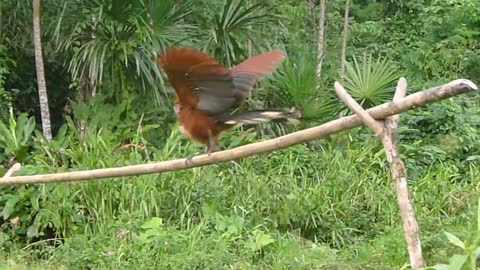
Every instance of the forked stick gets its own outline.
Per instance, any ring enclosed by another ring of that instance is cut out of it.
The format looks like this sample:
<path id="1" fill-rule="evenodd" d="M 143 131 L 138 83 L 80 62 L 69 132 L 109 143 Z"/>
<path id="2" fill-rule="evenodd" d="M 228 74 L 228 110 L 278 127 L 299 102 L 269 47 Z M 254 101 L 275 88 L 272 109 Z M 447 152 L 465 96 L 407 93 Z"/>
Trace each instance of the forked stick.
<path id="1" fill-rule="evenodd" d="M 396 192 L 406 240 L 411 265 L 412 269 L 418 269 L 422 267 L 423 263 L 421 245 L 419 234 L 419 229 L 408 193 L 406 169 L 400 157 L 396 141 L 398 120 L 399 116 L 393 115 L 386 118 L 384 122 L 378 121 L 372 118 L 347 92 L 337 81 L 335 87 L 336 93 L 353 112 L 358 115 L 363 122 L 372 129 L 382 142 L 384 147 L 391 172 L 392 179 L 396 188 Z M 407 87 L 407 81 L 402 77 L 398 82 L 393 102 L 399 102 L 405 96 Z"/>

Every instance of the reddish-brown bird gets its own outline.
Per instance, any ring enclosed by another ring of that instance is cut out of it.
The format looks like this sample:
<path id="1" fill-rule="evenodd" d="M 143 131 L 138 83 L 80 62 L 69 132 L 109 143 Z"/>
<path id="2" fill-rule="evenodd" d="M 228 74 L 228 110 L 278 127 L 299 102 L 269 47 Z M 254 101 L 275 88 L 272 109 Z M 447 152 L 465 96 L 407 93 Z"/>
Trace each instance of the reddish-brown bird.
<path id="1" fill-rule="evenodd" d="M 265 75 L 272 72 L 284 58 L 284 53 L 279 50 L 270 51 L 250 58 L 238 65 L 228 70 L 220 63 L 205 53 L 189 48 L 170 47 L 157 61 L 160 66 L 165 72 L 176 93 L 174 110 L 180 123 L 180 132 L 186 136 L 207 146 L 209 154 L 219 150 L 219 137 L 220 133 L 238 123 L 263 123 L 278 119 L 282 119 L 292 122 L 298 121 L 299 114 L 295 109 L 285 110 L 264 110 L 250 111 L 231 114 L 232 110 L 237 108 L 249 94 L 255 83 Z"/>

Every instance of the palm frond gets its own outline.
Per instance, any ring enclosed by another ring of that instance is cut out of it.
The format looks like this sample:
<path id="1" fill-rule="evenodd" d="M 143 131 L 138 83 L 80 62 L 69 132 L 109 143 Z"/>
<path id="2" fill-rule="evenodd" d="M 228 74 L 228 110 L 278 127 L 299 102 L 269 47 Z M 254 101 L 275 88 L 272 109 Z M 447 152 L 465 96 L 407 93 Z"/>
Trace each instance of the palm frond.
<path id="1" fill-rule="evenodd" d="M 335 99 L 332 91 L 329 91 L 328 88 L 318 85 L 316 74 L 316 67 L 315 58 L 307 55 L 294 55 L 288 57 L 284 63 L 279 67 L 278 71 L 274 73 L 274 79 L 271 80 L 272 84 L 269 91 L 265 91 L 265 99 L 270 103 L 269 106 L 278 107 L 296 107 L 302 111 L 302 118 L 304 122 L 307 121 L 322 122 L 333 117 L 339 109 L 338 103 Z"/>
<path id="2" fill-rule="evenodd" d="M 171 0 L 153 1 L 155 0 L 130 1 L 124 0 L 88 1 L 82 5 L 79 0 L 72 0 L 64 2 L 64 7 L 54 34 L 58 42 L 58 52 L 65 55 L 66 65 L 74 80 L 88 79 L 92 85 L 96 86 L 102 91 L 120 97 L 122 92 L 142 89 L 144 94 L 153 94 L 158 105 L 164 105 L 168 103 L 167 99 L 168 93 L 159 70 L 152 58 L 152 54 L 163 50 L 172 43 L 176 43 L 196 34 L 194 26 L 186 24 L 182 20 L 189 14 L 190 1 L 183 1 L 182 5 L 178 6 Z M 62 33 L 63 29 L 74 29 L 67 33 Z M 71 26 L 63 28 L 62 23 Z M 108 82 L 108 88 L 101 87 Z"/>
<path id="3" fill-rule="evenodd" d="M 255 47 L 263 43 L 261 28 L 267 26 L 277 18 L 269 13 L 270 8 L 268 4 L 263 2 L 248 7 L 246 1 L 232 0 L 224 0 L 220 13 L 205 17 L 202 38 L 203 43 L 202 50 L 207 51 L 219 60 L 228 66 L 231 66 L 236 63 L 247 57 L 247 41 L 250 40 Z"/>
<path id="4" fill-rule="evenodd" d="M 353 63 L 347 62 L 346 65 L 346 72 L 344 81 L 344 85 L 349 94 L 361 104 L 367 108 L 383 103 L 387 100 L 392 98 L 393 90 L 392 83 L 399 77 L 394 66 L 385 58 L 378 57 L 375 61 L 372 59 L 372 55 L 368 55 L 364 54 L 362 59 L 359 62 L 356 57 L 353 57 Z"/>

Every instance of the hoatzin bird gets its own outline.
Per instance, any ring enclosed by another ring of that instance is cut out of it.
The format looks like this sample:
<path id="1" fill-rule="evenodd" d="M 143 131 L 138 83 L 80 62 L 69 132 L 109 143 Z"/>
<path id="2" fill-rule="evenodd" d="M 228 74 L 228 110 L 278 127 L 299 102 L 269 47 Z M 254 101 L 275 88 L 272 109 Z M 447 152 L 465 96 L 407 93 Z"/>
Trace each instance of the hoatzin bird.
<path id="1" fill-rule="evenodd" d="M 299 116 L 299 112 L 294 109 L 286 110 L 261 110 L 242 112 L 231 114 L 232 110 L 236 109 L 249 94 L 255 83 L 268 73 L 271 73 L 284 57 L 284 53 L 279 50 L 270 51 L 250 58 L 238 65 L 228 70 L 220 63 L 205 53 L 189 48 L 170 47 L 156 60 L 167 76 L 169 81 L 175 90 L 176 94 L 174 110 L 179 121 L 181 133 L 189 138 L 206 145 L 208 154 L 220 150 L 219 143 L 219 137 L 220 133 L 238 123 L 264 123 L 273 120 L 282 119 L 294 123 Z"/>

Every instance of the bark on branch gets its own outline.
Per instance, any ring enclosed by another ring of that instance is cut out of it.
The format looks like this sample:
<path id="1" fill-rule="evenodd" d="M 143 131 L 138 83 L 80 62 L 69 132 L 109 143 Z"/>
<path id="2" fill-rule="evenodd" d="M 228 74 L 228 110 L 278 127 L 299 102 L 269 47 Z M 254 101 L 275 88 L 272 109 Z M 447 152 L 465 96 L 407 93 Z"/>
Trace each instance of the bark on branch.
<path id="1" fill-rule="evenodd" d="M 201 155 L 194 157 L 190 162 L 186 163 L 186 159 L 179 159 L 154 163 L 112 168 L 97 169 L 93 170 L 61 173 L 38 175 L 9 177 L 0 179 L 0 186 L 11 185 L 39 183 L 63 182 L 129 176 L 134 176 L 172 171 L 196 167 L 233 160 L 257 154 L 265 153 L 328 136 L 335 133 L 356 127 L 362 124 L 361 119 L 357 116 L 350 116 L 340 118 L 318 126 L 286 135 L 270 140 L 255 143 L 219 152 L 212 153 L 210 157 L 207 155 Z M 383 119 L 389 116 L 401 113 L 413 108 L 448 98 L 478 89 L 474 83 L 465 79 L 459 79 L 446 84 L 428 89 L 408 96 L 396 102 L 389 102 L 372 108 L 366 111 L 375 119 Z"/>
<path id="2" fill-rule="evenodd" d="M 409 198 L 408 191 L 406 170 L 404 164 L 401 160 L 396 141 L 397 135 L 398 115 L 387 116 L 384 122 L 378 121 L 372 118 L 345 90 L 339 83 L 335 83 L 335 89 L 338 95 L 352 111 L 360 117 L 364 123 L 372 129 L 382 142 L 385 150 L 388 163 L 390 167 L 392 179 L 395 185 L 400 212 L 402 219 L 405 236 L 412 269 L 418 269 L 422 267 L 423 263 L 418 224 L 416 220 L 412 204 Z M 407 84 L 406 80 L 402 77 L 398 82 L 393 102 L 399 102 L 405 96 L 406 92 Z"/>

